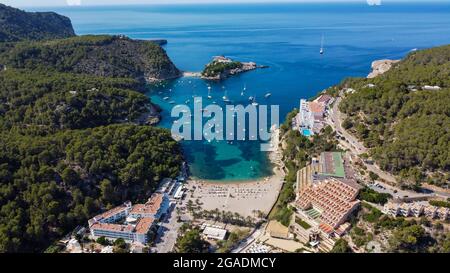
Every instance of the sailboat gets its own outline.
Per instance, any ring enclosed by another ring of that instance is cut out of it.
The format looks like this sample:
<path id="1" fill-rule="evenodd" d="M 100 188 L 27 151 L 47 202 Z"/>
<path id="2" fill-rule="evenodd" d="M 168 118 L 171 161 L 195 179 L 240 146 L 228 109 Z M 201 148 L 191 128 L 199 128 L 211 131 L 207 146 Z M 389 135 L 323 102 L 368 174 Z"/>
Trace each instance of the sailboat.
<path id="1" fill-rule="evenodd" d="M 324 53 L 324 36 L 322 35 L 321 43 L 320 54 L 323 55 Z"/>
<path id="2" fill-rule="evenodd" d="M 223 97 L 223 101 L 225 102 L 229 102 L 229 100 L 227 96 L 227 91 L 225 88 L 225 93 Z"/>
<path id="3" fill-rule="evenodd" d="M 256 101 L 256 97 L 257 96 L 253 97 L 253 100 L 252 105 L 254 106 L 258 106 L 259 105 Z"/>
<path id="4" fill-rule="evenodd" d="M 246 86 L 245 84 L 244 88 L 241 93 L 241 97 L 242 95 L 243 97 L 246 90 Z"/>
<path id="5" fill-rule="evenodd" d="M 211 86 L 208 86 L 208 99 L 212 99 L 211 92 Z"/>

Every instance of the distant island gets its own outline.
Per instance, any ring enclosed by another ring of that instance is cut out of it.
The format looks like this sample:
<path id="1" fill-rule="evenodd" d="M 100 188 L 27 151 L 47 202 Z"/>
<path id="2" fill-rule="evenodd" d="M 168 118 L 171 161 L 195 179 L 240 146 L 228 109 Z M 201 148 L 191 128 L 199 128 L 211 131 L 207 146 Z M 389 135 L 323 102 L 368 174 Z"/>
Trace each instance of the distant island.
<path id="1" fill-rule="evenodd" d="M 258 65 L 253 62 L 240 62 L 224 56 L 216 56 L 210 63 L 206 65 L 204 70 L 201 73 L 201 78 L 209 80 L 222 80 L 234 75 L 249 71 L 254 70 L 258 68 L 267 68 L 267 66 Z"/>

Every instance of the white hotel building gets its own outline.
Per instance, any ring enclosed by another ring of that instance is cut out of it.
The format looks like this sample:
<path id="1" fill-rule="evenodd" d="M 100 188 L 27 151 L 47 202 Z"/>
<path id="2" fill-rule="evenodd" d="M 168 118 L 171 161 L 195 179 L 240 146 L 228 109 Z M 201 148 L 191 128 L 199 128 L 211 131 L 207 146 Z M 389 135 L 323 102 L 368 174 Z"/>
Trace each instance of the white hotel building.
<path id="1" fill-rule="evenodd" d="M 101 237 L 112 239 L 117 239 L 121 238 L 130 242 L 137 242 L 145 244 L 149 241 L 149 235 L 151 230 L 159 219 L 166 213 L 169 207 L 169 199 L 166 193 L 154 193 L 151 197 L 145 204 L 137 204 L 133 206 L 129 202 L 94 217 L 88 221 L 91 235 L 94 239 Z"/>

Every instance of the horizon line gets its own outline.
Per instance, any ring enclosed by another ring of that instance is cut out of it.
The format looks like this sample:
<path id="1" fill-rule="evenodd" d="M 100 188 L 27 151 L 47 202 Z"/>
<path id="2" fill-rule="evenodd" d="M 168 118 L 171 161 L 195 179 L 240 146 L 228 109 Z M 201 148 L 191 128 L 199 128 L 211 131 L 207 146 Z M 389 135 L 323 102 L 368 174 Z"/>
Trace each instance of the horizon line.
<path id="1" fill-rule="evenodd" d="M 275 0 L 261 0 L 251 1 L 253 0 L 233 1 L 222 0 L 211 2 L 198 1 L 194 0 L 191 2 L 178 1 L 168 2 L 138 3 L 125 3 L 93 4 L 70 5 L 66 4 L 57 4 L 19 5 L 13 6 L 9 4 L 0 3 L 9 6 L 19 8 L 32 8 L 65 7 L 70 8 L 93 7 L 123 6 L 158 6 L 181 5 L 229 5 L 252 4 L 315 4 L 319 3 L 326 4 L 355 4 L 368 5 L 365 0 L 294 0 L 283 0 L 279 1 Z M 420 3 L 433 4 L 433 3 L 444 4 L 449 2 L 442 0 L 411 0 L 407 1 L 403 0 L 384 0 L 380 6 L 392 4 L 416 4 Z"/>

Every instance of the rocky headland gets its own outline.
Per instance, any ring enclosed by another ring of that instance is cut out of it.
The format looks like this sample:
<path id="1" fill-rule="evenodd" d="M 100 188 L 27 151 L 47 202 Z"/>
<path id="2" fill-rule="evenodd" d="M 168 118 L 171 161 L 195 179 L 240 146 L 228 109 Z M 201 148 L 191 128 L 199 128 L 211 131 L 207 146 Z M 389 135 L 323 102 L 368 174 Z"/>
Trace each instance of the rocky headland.
<path id="1" fill-rule="evenodd" d="M 206 65 L 204 70 L 202 71 L 200 75 L 202 79 L 211 80 L 223 80 L 231 76 L 235 75 L 260 68 L 267 68 L 267 66 L 259 65 L 253 62 L 241 62 L 233 60 L 233 59 L 222 56 L 216 56 L 210 63 Z"/>

